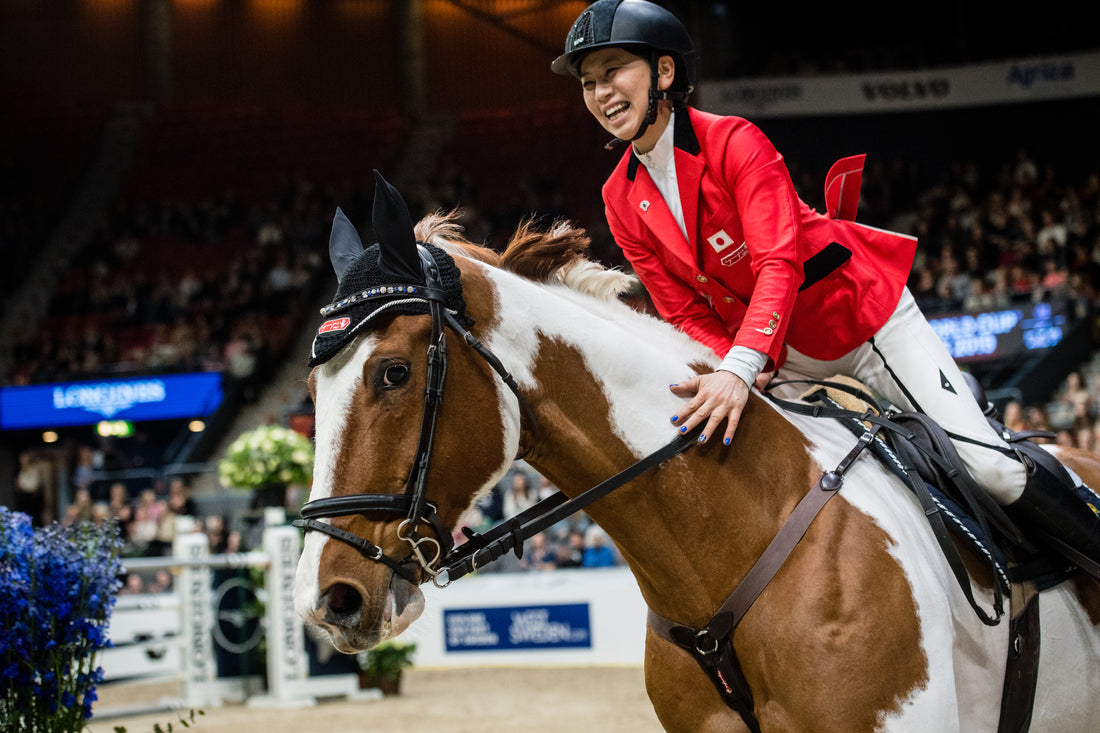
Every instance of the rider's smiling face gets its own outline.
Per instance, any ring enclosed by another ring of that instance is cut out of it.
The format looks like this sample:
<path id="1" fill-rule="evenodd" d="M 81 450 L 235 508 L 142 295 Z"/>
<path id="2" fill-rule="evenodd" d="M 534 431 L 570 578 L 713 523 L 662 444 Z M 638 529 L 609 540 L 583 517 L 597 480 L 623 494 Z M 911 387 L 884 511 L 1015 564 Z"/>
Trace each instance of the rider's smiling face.
<path id="1" fill-rule="evenodd" d="M 585 106 L 607 132 L 622 140 L 630 140 L 636 133 L 646 116 L 649 104 L 650 66 L 646 59 L 622 48 L 613 47 L 598 49 L 585 56 L 580 66 L 580 78 Z M 658 86 L 666 89 L 673 79 L 675 67 L 670 56 L 663 56 L 658 62 Z M 659 129 L 651 129 L 636 144 L 640 150 L 649 150 L 659 135 Z M 658 134 L 646 148 L 647 139 L 653 132 Z"/>

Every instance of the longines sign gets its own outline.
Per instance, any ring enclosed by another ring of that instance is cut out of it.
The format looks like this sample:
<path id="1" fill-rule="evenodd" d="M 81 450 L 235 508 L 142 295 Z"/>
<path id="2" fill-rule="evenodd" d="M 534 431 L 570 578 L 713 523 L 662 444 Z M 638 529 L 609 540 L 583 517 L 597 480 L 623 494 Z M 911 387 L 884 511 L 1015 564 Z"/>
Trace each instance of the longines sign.
<path id="1" fill-rule="evenodd" d="M 1033 59 L 909 72 L 758 78 L 734 81 L 709 81 L 702 90 L 702 108 L 714 113 L 756 117 L 808 116 L 927 110 L 1095 96 L 1100 96 L 1100 52 L 1075 55 Z"/>
<path id="2" fill-rule="evenodd" d="M 223 398 L 221 373 L 195 373 L 147 376 L 134 378 L 48 384 L 0 388 L 0 429 L 13 430 L 88 424 L 117 419 L 132 421 L 187 418 L 208 415 L 218 408 Z"/>

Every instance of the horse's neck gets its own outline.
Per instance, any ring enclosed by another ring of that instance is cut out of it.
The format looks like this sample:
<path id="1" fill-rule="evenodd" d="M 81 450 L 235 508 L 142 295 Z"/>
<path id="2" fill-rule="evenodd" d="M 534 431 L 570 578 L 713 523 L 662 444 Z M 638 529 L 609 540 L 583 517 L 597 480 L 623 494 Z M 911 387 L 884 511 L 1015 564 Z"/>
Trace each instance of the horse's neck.
<path id="1" fill-rule="evenodd" d="M 613 539 L 637 577 L 647 603 L 659 613 L 708 615 L 721 603 L 730 587 L 713 579 L 742 577 L 778 529 L 778 517 L 786 516 L 814 478 L 803 436 L 759 397 L 753 395 L 731 447 L 722 446 L 720 436 L 647 473 L 593 505 L 586 511 Z M 538 386 L 529 395 L 542 429 L 528 461 L 571 497 L 597 484 L 676 437 L 669 418 L 684 402 L 668 391 L 669 383 L 690 376 L 690 368 L 681 361 L 642 357 L 616 343 L 615 334 L 600 338 L 568 342 L 564 338 L 542 336 L 531 375 Z"/>

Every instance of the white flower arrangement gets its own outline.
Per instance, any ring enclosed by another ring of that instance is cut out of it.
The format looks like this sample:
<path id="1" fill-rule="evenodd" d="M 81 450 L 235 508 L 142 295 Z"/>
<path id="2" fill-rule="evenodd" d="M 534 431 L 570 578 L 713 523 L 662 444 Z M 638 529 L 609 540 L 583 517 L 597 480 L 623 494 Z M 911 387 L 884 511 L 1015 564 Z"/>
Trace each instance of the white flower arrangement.
<path id="1" fill-rule="evenodd" d="M 314 458 L 314 446 L 310 440 L 296 431 L 281 426 L 262 426 L 242 434 L 231 443 L 224 458 L 219 463 L 219 479 L 224 486 L 242 489 L 252 489 L 274 485 L 307 485 L 311 481 Z"/>

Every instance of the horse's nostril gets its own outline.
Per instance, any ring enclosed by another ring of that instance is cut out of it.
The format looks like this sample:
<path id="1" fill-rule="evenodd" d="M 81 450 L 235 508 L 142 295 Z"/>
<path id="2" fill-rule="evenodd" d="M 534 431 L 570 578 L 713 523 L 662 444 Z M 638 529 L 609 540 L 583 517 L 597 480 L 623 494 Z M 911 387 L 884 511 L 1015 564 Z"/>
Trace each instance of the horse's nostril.
<path id="1" fill-rule="evenodd" d="M 329 588 L 327 595 L 327 604 L 331 613 L 342 616 L 349 616 L 359 611 L 362 604 L 362 595 L 348 584 L 338 583 Z"/>

